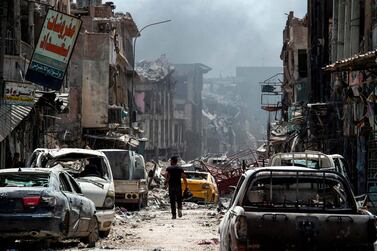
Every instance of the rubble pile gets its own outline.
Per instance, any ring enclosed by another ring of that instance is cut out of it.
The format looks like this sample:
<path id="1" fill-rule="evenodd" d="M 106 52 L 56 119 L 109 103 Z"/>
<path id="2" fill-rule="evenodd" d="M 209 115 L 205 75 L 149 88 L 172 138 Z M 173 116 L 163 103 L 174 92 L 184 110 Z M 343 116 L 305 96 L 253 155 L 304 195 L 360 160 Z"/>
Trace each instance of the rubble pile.
<path id="1" fill-rule="evenodd" d="M 154 61 L 151 61 L 143 60 L 137 63 L 136 70 L 139 75 L 151 81 L 159 81 L 163 79 L 171 73 L 173 72 L 174 68 L 168 61 L 165 55 L 161 55 L 161 57 Z"/>

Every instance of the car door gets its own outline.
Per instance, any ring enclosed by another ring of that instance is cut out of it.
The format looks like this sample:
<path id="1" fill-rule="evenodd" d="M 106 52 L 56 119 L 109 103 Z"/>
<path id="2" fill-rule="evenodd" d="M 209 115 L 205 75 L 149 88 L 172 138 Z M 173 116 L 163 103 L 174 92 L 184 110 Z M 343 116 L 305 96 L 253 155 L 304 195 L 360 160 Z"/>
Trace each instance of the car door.
<path id="1" fill-rule="evenodd" d="M 235 212 L 233 211 L 233 207 L 235 203 L 238 193 L 239 192 L 242 185 L 245 180 L 245 176 L 243 175 L 242 175 L 239 180 L 236 188 L 234 192 L 231 200 L 229 204 L 228 210 L 225 215 L 224 218 L 224 223 L 222 227 L 223 232 L 222 235 L 222 239 L 223 241 L 222 246 L 227 248 L 224 250 L 228 250 L 229 239 L 231 223 L 233 218 L 236 216 Z"/>
<path id="2" fill-rule="evenodd" d="M 92 217 L 93 217 L 92 212 L 93 210 L 89 199 L 85 198 L 83 195 L 80 187 L 74 179 L 74 178 L 67 173 L 65 173 L 67 179 L 71 185 L 72 189 L 75 194 L 75 199 L 79 205 L 80 209 L 79 207 L 80 212 L 79 214 L 80 218 L 79 222 L 79 232 L 83 233 L 88 232 L 89 228 L 89 223 Z"/>
<path id="3" fill-rule="evenodd" d="M 61 191 L 67 199 L 69 204 L 70 209 L 69 216 L 69 230 L 68 235 L 71 236 L 76 236 L 78 232 L 79 228 L 80 220 L 80 207 L 81 207 L 80 203 L 77 199 L 77 194 L 73 193 L 72 188 L 65 174 L 63 173 L 59 173 L 60 189 Z"/>

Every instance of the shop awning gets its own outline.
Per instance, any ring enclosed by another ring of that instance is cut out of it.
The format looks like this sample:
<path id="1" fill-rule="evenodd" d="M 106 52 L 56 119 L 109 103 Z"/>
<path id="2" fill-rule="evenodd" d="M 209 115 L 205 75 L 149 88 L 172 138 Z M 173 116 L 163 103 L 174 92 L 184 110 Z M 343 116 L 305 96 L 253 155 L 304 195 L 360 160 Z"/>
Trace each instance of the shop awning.
<path id="1" fill-rule="evenodd" d="M 336 61 L 335 63 L 328 65 L 322 68 L 324 71 L 333 72 L 352 71 L 365 70 L 377 68 L 377 64 L 376 60 L 377 54 L 377 49 L 375 50 L 360 54 L 357 54 L 349 58 Z"/>
<path id="2" fill-rule="evenodd" d="M 30 112 L 30 111 L 34 108 L 30 106 L 10 105 L 0 104 L 0 142 L 2 142 L 19 124 L 25 117 L 27 117 Z"/>

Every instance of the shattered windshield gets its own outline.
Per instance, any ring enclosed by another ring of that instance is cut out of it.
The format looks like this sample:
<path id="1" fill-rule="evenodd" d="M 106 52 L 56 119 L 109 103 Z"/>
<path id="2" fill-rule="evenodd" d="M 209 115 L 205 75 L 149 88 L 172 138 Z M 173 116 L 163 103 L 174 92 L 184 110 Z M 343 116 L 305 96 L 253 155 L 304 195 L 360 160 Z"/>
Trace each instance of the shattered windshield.
<path id="1" fill-rule="evenodd" d="M 304 178 L 292 176 L 294 177 L 266 177 L 255 180 L 249 188 L 244 200 L 244 206 L 248 206 L 258 208 L 281 208 L 307 210 L 337 210 L 352 209 L 349 200 L 342 184 L 335 180 L 327 179 Z"/>
<path id="2" fill-rule="evenodd" d="M 49 160 L 48 166 L 53 167 L 51 166 L 60 165 L 69 172 L 76 178 L 85 177 L 96 177 L 104 179 L 109 179 L 109 174 L 105 163 L 102 157 L 80 157 L 75 158 L 67 156 L 63 157 Z"/>
<path id="3" fill-rule="evenodd" d="M 40 174 L 42 173 L 25 173 L 20 172 L 16 173 L 12 173 L 0 174 L 0 187 L 47 187 L 49 183 L 49 177 L 50 175 L 46 173 Z"/>

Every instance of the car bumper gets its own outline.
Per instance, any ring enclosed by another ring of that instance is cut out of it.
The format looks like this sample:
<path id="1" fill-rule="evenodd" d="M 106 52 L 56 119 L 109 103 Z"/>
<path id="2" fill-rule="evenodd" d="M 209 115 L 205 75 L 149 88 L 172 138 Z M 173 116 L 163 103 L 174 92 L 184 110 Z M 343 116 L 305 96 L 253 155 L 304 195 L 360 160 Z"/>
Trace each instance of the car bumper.
<path id="1" fill-rule="evenodd" d="M 201 191 L 191 191 L 193 195 L 193 197 L 188 201 L 201 202 L 211 202 L 212 198 L 212 194 L 211 191 L 207 190 L 203 190 Z"/>
<path id="2" fill-rule="evenodd" d="M 36 215 L 24 214 L 18 215 L 0 214 L 0 238 L 17 238 L 26 239 L 33 238 L 38 238 L 61 237 L 61 219 L 53 214 L 42 214 Z"/>
<path id="3" fill-rule="evenodd" d="M 125 204 L 138 204 L 140 203 L 140 199 L 116 199 L 115 201 L 116 203 Z"/>
<path id="4" fill-rule="evenodd" d="M 112 223 L 115 217 L 115 210 L 113 209 L 109 209 L 105 210 L 98 210 L 97 209 L 96 214 L 99 224 L 99 230 L 102 231 L 106 231 L 110 229 L 112 225 Z"/>

